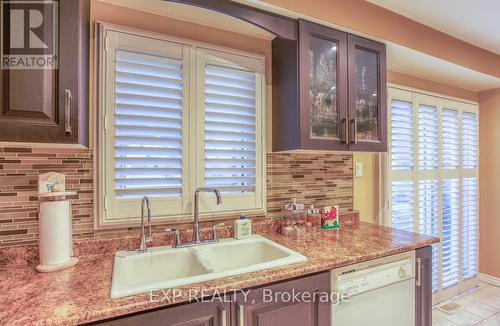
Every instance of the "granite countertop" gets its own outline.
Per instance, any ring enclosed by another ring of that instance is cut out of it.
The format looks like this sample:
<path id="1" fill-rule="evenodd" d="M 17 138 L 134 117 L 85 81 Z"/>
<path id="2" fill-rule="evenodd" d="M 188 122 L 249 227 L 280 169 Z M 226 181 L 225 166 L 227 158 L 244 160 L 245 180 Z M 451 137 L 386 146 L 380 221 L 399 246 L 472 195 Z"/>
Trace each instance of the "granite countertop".
<path id="1" fill-rule="evenodd" d="M 342 225 L 340 231 L 325 231 L 307 234 L 298 241 L 280 235 L 270 229 L 255 232 L 308 257 L 308 262 L 230 277 L 176 288 L 176 298 L 169 294 L 167 300 L 151 300 L 150 293 L 115 299 L 110 298 L 111 281 L 114 250 L 121 249 L 120 245 L 100 244 L 99 250 L 79 250 L 94 253 L 89 255 L 77 255 L 80 260 L 79 264 L 69 269 L 51 273 L 36 273 L 33 262 L 22 264 L 16 263 L 0 264 L 0 300 L 2 307 L 0 314 L 0 325 L 66 325 L 86 323 L 187 301 L 192 293 L 200 293 L 202 288 L 205 296 L 218 292 L 248 288 L 328 270 L 363 261 L 404 252 L 437 243 L 440 239 L 368 223 L 356 221 Z"/>

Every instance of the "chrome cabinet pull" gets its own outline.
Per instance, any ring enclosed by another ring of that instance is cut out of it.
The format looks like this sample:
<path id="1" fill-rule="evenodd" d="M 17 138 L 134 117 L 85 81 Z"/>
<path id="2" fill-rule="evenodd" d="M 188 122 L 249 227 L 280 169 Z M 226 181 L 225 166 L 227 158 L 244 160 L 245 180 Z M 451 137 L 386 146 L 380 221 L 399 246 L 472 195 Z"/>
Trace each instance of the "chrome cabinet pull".
<path id="1" fill-rule="evenodd" d="M 354 135 L 353 139 L 353 143 L 356 144 L 358 143 L 357 126 L 357 118 L 355 118 L 350 121 L 352 122 L 354 126 L 353 129 Z"/>
<path id="2" fill-rule="evenodd" d="M 67 134 L 71 134 L 72 132 L 71 119 L 71 103 L 72 97 L 70 89 L 66 89 L 65 92 L 65 100 L 64 104 L 65 112 L 65 131 Z"/>
<path id="3" fill-rule="evenodd" d="M 421 286 L 421 258 L 416 258 L 416 267 L 417 271 L 416 280 L 416 286 L 419 287 Z"/>
<path id="4" fill-rule="evenodd" d="M 245 324 L 245 309 L 243 305 L 238 303 L 236 303 L 236 305 L 238 312 L 238 325 L 240 326 L 244 326 Z"/>
<path id="5" fill-rule="evenodd" d="M 349 144 L 349 123 L 347 118 L 343 118 L 345 119 L 342 119 L 344 127 L 344 139 L 346 144 Z"/>
<path id="6" fill-rule="evenodd" d="M 220 309 L 221 317 L 221 326 L 227 326 L 227 314 L 225 309 L 221 307 Z"/>

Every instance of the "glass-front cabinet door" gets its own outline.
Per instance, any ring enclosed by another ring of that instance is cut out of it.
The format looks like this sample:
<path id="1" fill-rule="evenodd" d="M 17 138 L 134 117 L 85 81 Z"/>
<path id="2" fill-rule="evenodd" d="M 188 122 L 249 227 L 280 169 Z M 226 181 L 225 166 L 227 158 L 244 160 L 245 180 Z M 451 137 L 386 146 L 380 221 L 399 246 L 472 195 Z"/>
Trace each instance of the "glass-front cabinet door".
<path id="1" fill-rule="evenodd" d="M 331 150 L 348 150 L 348 142 L 347 95 L 347 34 L 306 21 L 300 20 L 299 27 L 300 91 L 300 140 L 301 148 Z"/>
<path id="2" fill-rule="evenodd" d="M 349 134 L 350 150 L 355 151 L 386 151 L 387 146 L 386 123 L 386 74 L 385 45 L 377 42 L 349 34 L 348 39 L 349 64 L 348 62 L 349 96 Z"/>

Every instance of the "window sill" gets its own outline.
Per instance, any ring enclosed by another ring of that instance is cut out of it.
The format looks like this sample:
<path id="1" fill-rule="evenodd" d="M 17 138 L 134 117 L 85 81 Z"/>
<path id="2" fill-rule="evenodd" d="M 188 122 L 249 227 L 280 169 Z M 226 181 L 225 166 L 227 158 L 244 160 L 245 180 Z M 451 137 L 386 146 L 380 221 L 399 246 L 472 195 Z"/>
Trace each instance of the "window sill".
<path id="1" fill-rule="evenodd" d="M 255 209 L 253 210 L 204 213 L 200 213 L 200 223 L 209 222 L 221 221 L 236 220 L 242 212 L 249 218 L 266 216 L 267 212 L 266 209 Z M 108 230 L 114 230 L 139 227 L 141 222 L 139 217 L 132 219 L 118 219 L 103 221 L 100 219 L 96 221 L 94 228 L 95 231 Z M 152 218 L 152 222 L 146 225 L 157 226 L 162 225 L 166 226 L 170 225 L 189 224 L 193 224 L 193 214 L 184 214 L 184 215 L 161 217 L 162 216 Z"/>

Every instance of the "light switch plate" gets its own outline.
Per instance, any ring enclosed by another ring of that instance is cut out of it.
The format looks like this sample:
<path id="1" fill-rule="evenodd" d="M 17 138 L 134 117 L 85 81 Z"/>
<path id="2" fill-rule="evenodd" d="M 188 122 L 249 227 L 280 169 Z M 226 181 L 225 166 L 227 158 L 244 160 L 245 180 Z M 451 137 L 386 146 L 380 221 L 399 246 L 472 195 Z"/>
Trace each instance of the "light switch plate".
<path id="1" fill-rule="evenodd" d="M 355 165 L 355 177 L 362 177 L 363 175 L 363 166 L 361 162 L 356 162 Z"/>

